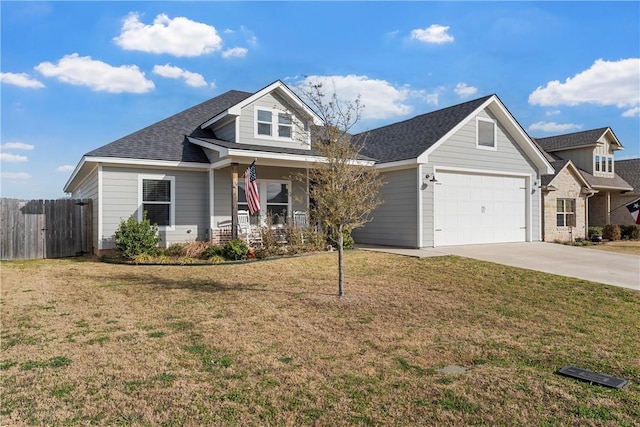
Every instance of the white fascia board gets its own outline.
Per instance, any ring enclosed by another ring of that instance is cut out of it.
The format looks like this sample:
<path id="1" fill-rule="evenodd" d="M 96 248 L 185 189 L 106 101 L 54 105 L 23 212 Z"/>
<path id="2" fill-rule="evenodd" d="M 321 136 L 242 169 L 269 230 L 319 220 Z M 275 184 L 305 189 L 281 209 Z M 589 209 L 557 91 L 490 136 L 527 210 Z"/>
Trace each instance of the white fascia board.
<path id="1" fill-rule="evenodd" d="M 234 160 L 243 158 L 254 159 L 277 160 L 298 162 L 307 163 L 322 163 L 326 161 L 326 158 L 319 156 L 282 153 L 269 152 L 259 151 L 243 150 L 229 149 L 229 156 L 233 158 Z M 366 160 L 356 160 L 356 161 L 349 162 L 354 165 L 365 166 L 373 166 L 375 162 Z"/>
<path id="2" fill-rule="evenodd" d="M 83 156 L 71 175 L 65 184 L 63 188 L 63 192 L 68 193 L 73 191 L 74 190 L 69 190 L 69 188 L 71 184 L 75 179 L 79 172 L 82 168 L 84 165 L 86 161 L 86 156 Z"/>
<path id="3" fill-rule="evenodd" d="M 226 110 L 221 113 L 215 116 L 204 123 L 200 126 L 201 129 L 205 129 L 213 124 L 229 115 L 229 110 Z"/>
<path id="4" fill-rule="evenodd" d="M 187 137 L 187 138 L 189 142 L 202 147 L 210 149 L 217 152 L 218 153 L 220 157 L 225 157 L 229 154 L 229 149 L 208 142 L 202 141 L 202 140 L 190 137 Z"/>
<path id="5" fill-rule="evenodd" d="M 175 161 L 141 159 L 126 158 L 107 157 L 86 157 L 84 161 L 88 162 L 106 164 L 131 165 L 137 166 L 158 167 L 184 168 L 189 169 L 209 169 L 210 165 L 209 163 L 202 163 Z"/>
<path id="6" fill-rule="evenodd" d="M 379 163 L 375 164 L 375 168 L 381 170 L 385 171 L 392 170 L 397 170 L 410 168 L 420 164 L 421 162 L 418 161 L 418 159 L 406 159 L 408 160 L 394 161 L 396 162 Z M 425 161 L 421 163 L 426 163 Z"/>

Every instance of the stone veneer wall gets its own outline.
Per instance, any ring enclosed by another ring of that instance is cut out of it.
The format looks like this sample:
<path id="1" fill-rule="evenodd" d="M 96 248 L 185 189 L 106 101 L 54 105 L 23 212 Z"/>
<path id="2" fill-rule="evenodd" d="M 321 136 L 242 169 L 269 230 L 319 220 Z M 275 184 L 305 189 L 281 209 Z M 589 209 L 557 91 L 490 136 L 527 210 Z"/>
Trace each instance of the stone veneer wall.
<path id="1" fill-rule="evenodd" d="M 585 217 L 585 196 L 581 194 L 582 186 L 568 169 L 564 168 L 553 180 L 550 184 L 557 188 L 557 190 L 543 193 L 543 211 L 544 233 L 543 239 L 548 242 L 557 241 L 569 241 L 579 238 L 586 238 Z M 557 227 L 557 199 L 574 199 L 576 203 L 576 227 Z"/>

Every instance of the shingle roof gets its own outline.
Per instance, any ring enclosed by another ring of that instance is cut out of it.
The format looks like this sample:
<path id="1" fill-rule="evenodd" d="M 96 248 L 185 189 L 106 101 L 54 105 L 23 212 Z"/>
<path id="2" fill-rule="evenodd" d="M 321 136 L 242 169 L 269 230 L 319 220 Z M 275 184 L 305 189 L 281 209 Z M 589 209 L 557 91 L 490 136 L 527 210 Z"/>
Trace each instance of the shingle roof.
<path id="1" fill-rule="evenodd" d="M 547 158 L 550 162 L 555 171 L 555 174 L 544 175 L 541 177 L 541 181 L 542 185 L 549 185 L 557 175 L 570 161 L 558 158 L 557 159 L 551 158 Z M 547 154 L 546 152 L 543 154 Z"/>
<path id="2" fill-rule="evenodd" d="M 615 172 L 627 182 L 631 185 L 636 193 L 640 193 L 640 158 L 634 158 L 636 159 L 618 160 L 615 161 Z"/>
<path id="3" fill-rule="evenodd" d="M 593 144 L 595 145 L 600 137 L 607 131 L 608 127 L 596 129 L 549 137 L 543 138 L 536 138 L 535 140 L 545 151 L 552 151 Z"/>
<path id="4" fill-rule="evenodd" d="M 591 187 L 595 189 L 611 189 L 624 191 L 628 191 L 632 190 L 632 186 L 617 174 L 615 174 L 613 178 L 609 177 L 598 177 L 591 174 L 581 169 L 578 170 Z"/>
<path id="5" fill-rule="evenodd" d="M 481 98 L 418 116 L 404 121 L 389 125 L 356 135 L 364 138 L 363 154 L 380 162 L 391 162 L 416 158 L 434 144 L 493 95 L 489 95 Z"/>
<path id="6" fill-rule="evenodd" d="M 198 130 L 201 124 L 252 95 L 251 93 L 232 90 L 149 126 L 85 154 L 91 157 L 113 157 L 143 159 L 208 163 L 207 157 L 201 147 L 190 143 L 186 140 L 185 135 L 189 135 Z"/>

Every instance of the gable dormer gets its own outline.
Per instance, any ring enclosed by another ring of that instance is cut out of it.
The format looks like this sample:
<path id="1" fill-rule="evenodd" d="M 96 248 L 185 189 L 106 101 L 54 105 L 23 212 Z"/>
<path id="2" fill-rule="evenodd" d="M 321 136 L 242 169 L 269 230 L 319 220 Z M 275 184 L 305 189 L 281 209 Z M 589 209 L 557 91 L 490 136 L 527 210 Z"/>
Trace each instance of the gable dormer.
<path id="1" fill-rule="evenodd" d="M 311 149 L 309 121 L 320 124 L 319 117 L 292 91 L 282 81 L 276 81 L 202 124 L 200 128 L 212 130 L 218 139 L 236 143 L 257 146 L 303 149 Z"/>
<path id="2" fill-rule="evenodd" d="M 536 139 L 536 141 L 545 151 L 565 160 L 570 160 L 579 168 L 595 176 L 609 178 L 614 178 L 615 174 L 615 164 L 614 155 L 615 151 L 623 149 L 623 147 L 611 129 L 607 127 L 568 134 Z"/>

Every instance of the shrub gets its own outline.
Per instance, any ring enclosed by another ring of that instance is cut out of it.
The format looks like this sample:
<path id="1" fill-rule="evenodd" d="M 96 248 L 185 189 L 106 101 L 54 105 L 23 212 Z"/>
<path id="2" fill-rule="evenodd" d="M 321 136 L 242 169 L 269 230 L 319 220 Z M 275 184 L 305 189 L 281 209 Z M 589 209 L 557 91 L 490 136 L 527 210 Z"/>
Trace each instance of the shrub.
<path id="1" fill-rule="evenodd" d="M 615 224 L 607 224 L 607 225 L 603 227 L 603 231 L 602 235 L 603 239 L 606 239 L 611 241 L 620 240 L 621 236 L 621 231 L 619 226 Z"/>
<path id="2" fill-rule="evenodd" d="M 351 234 L 352 229 L 347 228 L 343 228 L 343 248 L 349 249 L 353 248 L 355 242 Z M 337 248 L 338 244 L 337 234 L 332 230 L 329 234 L 327 239 L 329 243 L 332 246 Z"/>
<path id="3" fill-rule="evenodd" d="M 157 225 L 152 225 L 147 218 L 146 212 L 144 212 L 142 221 L 138 221 L 132 217 L 121 221 L 118 228 L 115 233 L 115 242 L 117 251 L 124 259 L 132 260 L 141 255 L 156 255 L 158 251 L 157 247 L 161 240 L 158 234 L 158 229 Z"/>
<path id="4" fill-rule="evenodd" d="M 174 243 L 169 246 L 169 247 L 162 251 L 162 254 L 167 256 L 174 257 L 182 256 L 184 244 L 178 243 Z"/>
<path id="5" fill-rule="evenodd" d="M 598 235 L 602 236 L 603 228 L 601 227 L 591 226 L 589 227 L 588 228 L 588 238 L 591 238 L 592 235 Z"/>
<path id="6" fill-rule="evenodd" d="M 620 226 L 621 230 L 621 236 L 623 239 L 636 240 L 640 239 L 640 225 L 636 224 L 631 224 L 633 225 L 624 225 Z"/>
<path id="7" fill-rule="evenodd" d="M 223 251 L 225 258 L 231 260 L 243 260 L 247 259 L 248 249 L 249 249 L 245 241 L 240 239 L 234 239 L 225 244 Z"/>
<path id="8" fill-rule="evenodd" d="M 193 258 L 197 259 L 202 257 L 203 252 L 207 249 L 208 243 L 200 241 L 193 241 L 183 245 L 183 247 L 181 255 L 182 257 Z"/>
<path id="9" fill-rule="evenodd" d="M 210 259 L 223 257 L 224 255 L 224 250 L 223 246 L 219 245 L 209 245 L 202 253 L 201 257 L 205 259 Z"/>

